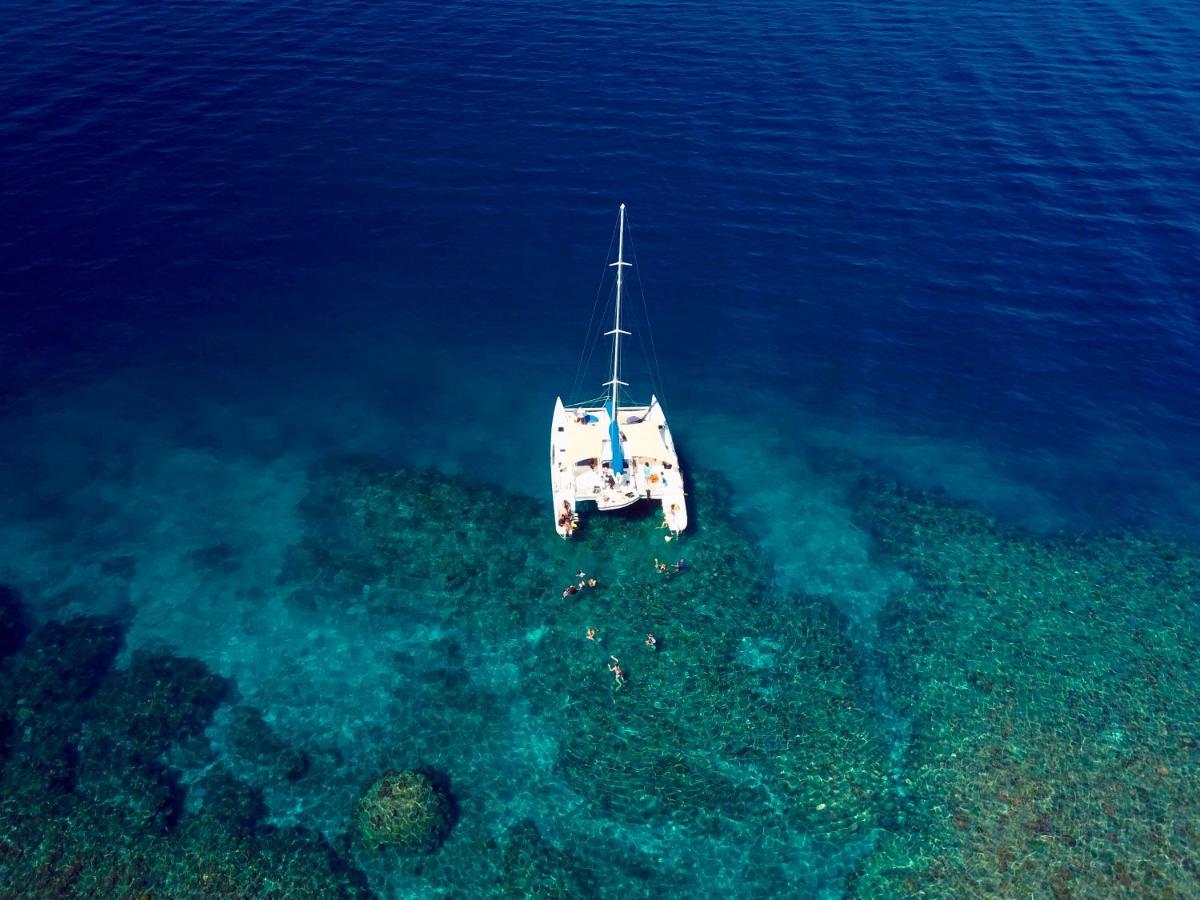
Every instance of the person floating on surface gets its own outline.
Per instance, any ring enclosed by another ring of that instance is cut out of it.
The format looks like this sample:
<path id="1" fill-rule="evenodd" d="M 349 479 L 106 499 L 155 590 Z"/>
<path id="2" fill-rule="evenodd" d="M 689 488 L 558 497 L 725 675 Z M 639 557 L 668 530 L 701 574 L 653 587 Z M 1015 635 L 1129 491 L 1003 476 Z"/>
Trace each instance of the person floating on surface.
<path id="1" fill-rule="evenodd" d="M 619 664 L 619 660 L 614 656 L 609 656 L 614 662 L 606 668 L 614 674 L 616 690 L 621 689 L 625 682 L 625 673 Z"/>
<path id="2" fill-rule="evenodd" d="M 595 588 L 598 584 L 597 579 L 593 577 L 589 577 L 587 580 L 587 586 L 591 588 Z"/>
<path id="3" fill-rule="evenodd" d="M 586 635 L 587 639 L 594 641 L 596 640 L 596 635 L 597 633 L 595 627 L 589 627 L 586 631 Z"/>
<path id="4" fill-rule="evenodd" d="M 662 562 L 656 558 L 655 559 L 654 563 L 656 570 L 660 573 L 665 573 L 669 570 L 669 566 L 664 562 Z"/>
<path id="5" fill-rule="evenodd" d="M 681 559 L 675 564 L 674 568 L 675 572 L 679 573 L 685 571 L 687 564 L 686 559 Z"/>
<path id="6" fill-rule="evenodd" d="M 579 590 L 578 586 L 574 584 L 569 584 L 563 591 L 563 597 L 564 599 L 578 592 Z"/>
<path id="7" fill-rule="evenodd" d="M 647 633 L 646 639 L 644 643 L 649 649 L 653 650 L 657 650 L 657 640 L 652 633 Z"/>

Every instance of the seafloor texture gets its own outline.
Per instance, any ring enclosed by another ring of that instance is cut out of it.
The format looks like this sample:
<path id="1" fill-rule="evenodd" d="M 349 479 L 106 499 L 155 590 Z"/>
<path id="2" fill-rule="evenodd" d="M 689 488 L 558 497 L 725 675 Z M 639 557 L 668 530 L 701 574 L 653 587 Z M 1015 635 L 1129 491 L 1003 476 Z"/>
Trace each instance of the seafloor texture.
<path id="1" fill-rule="evenodd" d="M 122 641 L 119 624 L 98 618 L 48 624 L 26 639 L 19 607 L 11 594 L 0 624 L 4 662 L 5 795 L 0 822 L 0 887 L 7 891 L 287 895 L 354 893 L 366 884 L 386 895 L 458 893 L 548 896 L 814 892 L 831 877 L 822 862 L 858 856 L 893 805 L 887 750 L 837 614 L 823 601 L 773 590 L 770 566 L 725 509 L 727 493 L 719 482 L 697 480 L 693 532 L 673 543 L 650 512 L 590 518 L 579 540 L 567 544 L 552 534 L 541 502 L 432 472 L 348 459 L 315 468 L 302 506 L 303 536 L 287 553 L 276 587 L 293 615 L 372 621 L 384 635 L 400 627 L 411 637 L 374 676 L 387 713 L 363 717 L 341 745 L 314 735 L 294 747 L 226 681 L 195 660 L 139 650 L 126 668 L 112 669 Z M 598 583 L 563 597 L 584 571 Z M 318 828 L 326 837 L 269 825 L 267 821 Z M 620 687 L 609 667 L 617 658 L 626 676 Z"/>
<path id="2" fill-rule="evenodd" d="M 461 478 L 362 459 L 338 459 L 313 468 L 301 510 L 302 528 L 275 579 L 281 615 L 345 622 L 358 641 L 398 641 L 384 662 L 359 645 L 376 705 L 327 736 L 303 722 L 340 698 L 307 697 L 291 717 L 261 711 L 203 663 L 148 646 L 121 660 L 122 624 L 93 616 L 29 628 L 17 596 L 0 594 L 0 892 L 7 895 L 470 896 L 830 896 L 847 884 L 855 896 L 1192 896 L 1199 888 L 1195 850 L 1200 832 L 1196 611 L 1200 559 L 1193 548 L 1147 537 L 1036 536 L 997 525 L 970 506 L 893 484 L 851 462 L 814 459 L 872 534 L 879 561 L 910 573 L 885 610 L 868 668 L 828 602 L 778 589 L 772 568 L 730 509 L 726 486 L 703 474 L 694 480 L 694 531 L 670 542 L 653 514 L 589 516 L 577 542 L 554 537 L 544 503 Z M 619 688 L 609 667 L 616 657 L 626 676 Z"/>
<path id="3" fill-rule="evenodd" d="M 1200 642 L 1197 629 L 1200 559 L 1194 548 L 1152 537 L 1130 535 L 1037 537 L 999 525 L 968 506 L 868 477 L 855 493 L 860 524 L 873 532 L 881 551 L 915 575 L 916 586 L 889 605 L 882 625 L 892 699 L 911 719 L 911 743 L 903 782 L 905 827 L 885 837 L 856 882 L 859 897 L 939 896 L 1192 897 L 1200 895 Z"/>
<path id="4" fill-rule="evenodd" d="M 545 504 L 434 473 L 349 462 L 316 473 L 305 505 L 308 534 L 289 556 L 281 581 L 296 605 L 361 604 L 439 636 L 444 669 L 400 688 L 412 701 L 413 723 L 405 737 L 405 759 L 447 772 L 461 807 L 461 837 L 419 868 L 436 883 L 486 884 L 472 872 L 479 842 L 489 842 L 493 824 L 511 816 L 513 753 L 539 758 L 539 786 L 532 810 L 553 820 L 569 809 L 584 818 L 572 824 L 560 820 L 556 830 L 574 832 L 589 863 L 633 875 L 623 890 L 703 890 L 705 869 L 719 845 L 737 852 L 726 864 L 747 894 L 794 882 L 795 858 L 818 843 L 865 839 L 889 808 L 888 760 L 882 735 L 858 686 L 857 668 L 834 612 L 820 600 L 771 591 L 771 568 L 722 507 L 720 485 L 699 480 L 694 491 L 696 528 L 679 544 L 670 543 L 653 514 L 591 516 L 579 541 L 563 542 L 547 529 Z M 647 828 L 675 835 L 673 853 L 648 855 Z M 599 583 L 563 598 L 582 572 Z M 616 657 L 627 676 L 620 688 L 608 668 Z M 657 650 L 644 645 L 648 633 L 656 634 Z"/>
<path id="5" fill-rule="evenodd" d="M 138 653 L 126 670 L 110 668 L 122 642 L 119 626 L 103 619 L 87 617 L 44 625 L 0 664 L 0 893 L 8 897 L 275 896 L 369 896 L 364 877 L 344 864 L 324 838 L 298 828 L 278 828 L 263 824 L 265 810 L 258 792 L 217 764 L 203 733 L 217 705 L 227 698 L 229 684 L 197 661 L 163 654 Z M 22 615 L 14 597 L 5 593 L 3 618 L 15 622 Z M 186 790 L 181 781 L 181 766 L 206 774 Z"/>

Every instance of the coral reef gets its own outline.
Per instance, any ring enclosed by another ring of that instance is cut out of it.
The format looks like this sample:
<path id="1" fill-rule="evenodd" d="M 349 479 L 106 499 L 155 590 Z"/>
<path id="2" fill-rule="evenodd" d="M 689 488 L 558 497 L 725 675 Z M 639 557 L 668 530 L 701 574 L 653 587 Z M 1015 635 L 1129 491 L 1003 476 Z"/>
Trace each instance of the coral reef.
<path id="1" fill-rule="evenodd" d="M 778 841 L 794 840 L 798 831 L 817 839 L 843 841 L 864 835 L 890 809 L 889 760 L 838 617 L 824 601 L 773 590 L 771 568 L 726 510 L 722 483 L 697 480 L 693 529 L 680 544 L 667 544 L 652 512 L 590 517 L 578 540 L 564 543 L 548 528 L 543 504 L 438 473 L 396 469 L 353 460 L 314 471 L 305 508 L 308 533 L 291 551 L 279 581 L 303 607 L 355 604 L 456 636 L 467 646 L 529 646 L 527 635 L 536 634 L 536 664 L 515 660 L 512 689 L 559 739 L 557 770 L 567 783 L 605 815 L 635 823 L 672 821 L 708 832 L 735 827 L 757 841 L 766 830 Z M 602 581 L 568 600 L 561 597 L 563 581 L 584 568 Z M 656 570 L 654 557 L 677 549 L 689 561 L 683 572 Z M 619 692 L 606 668 L 614 655 L 629 675 Z M 648 630 L 662 637 L 657 652 L 642 645 Z M 597 641 L 583 637 L 589 623 L 601 627 Z"/>
<path id="2" fill-rule="evenodd" d="M 571 900 L 598 896 L 592 873 L 569 855 L 545 840 L 534 823 L 526 818 L 508 829 L 503 842 L 501 869 L 494 891 L 501 897 L 538 898 L 542 900 Z"/>
<path id="3" fill-rule="evenodd" d="M 262 801 L 246 786 L 218 770 L 196 785 L 206 798 L 199 814 L 184 814 L 179 776 L 162 762 L 169 749 L 198 740 L 228 686 L 198 661 L 157 653 L 136 653 L 127 669 L 111 670 L 122 636 L 115 624 L 98 617 L 44 625 L 0 665 L 0 720 L 11 723 L 8 752 L 0 771 L 0 894 L 11 897 L 82 896 L 148 896 L 340 897 L 367 896 L 365 879 L 342 860 L 323 839 L 297 829 L 261 827 Z"/>
<path id="4" fill-rule="evenodd" d="M 860 873 L 855 887 L 859 896 L 1195 896 L 1200 890 L 1200 746 L 1195 703 L 1200 687 L 1200 639 L 1196 626 L 1200 557 L 1194 549 L 1160 539 L 1135 535 L 1038 537 L 998 525 L 970 507 L 867 477 L 854 495 L 860 521 L 874 533 L 880 552 L 912 573 L 916 587 L 893 601 L 884 620 L 892 697 L 911 718 L 905 833 L 889 835 Z"/>
<path id="5" fill-rule="evenodd" d="M 235 776 L 226 767 L 216 767 L 204 775 L 191 789 L 200 795 L 202 802 L 202 813 L 216 820 L 226 822 L 240 832 L 251 832 L 265 815 L 266 811 L 261 792 Z"/>
<path id="6" fill-rule="evenodd" d="M 358 835 L 369 848 L 379 849 L 389 847 L 410 853 L 428 853 L 436 849 L 444 839 L 452 823 L 452 804 L 447 795 L 424 773 L 416 771 L 387 771 L 366 790 L 356 806 L 354 821 Z"/>
<path id="7" fill-rule="evenodd" d="M 278 736 L 256 708 L 240 705 L 232 711 L 229 733 L 230 748 L 240 761 L 253 767 L 263 775 L 265 780 L 282 779 L 295 782 L 307 773 L 310 763 L 307 755 L 304 751 L 291 747 Z"/>

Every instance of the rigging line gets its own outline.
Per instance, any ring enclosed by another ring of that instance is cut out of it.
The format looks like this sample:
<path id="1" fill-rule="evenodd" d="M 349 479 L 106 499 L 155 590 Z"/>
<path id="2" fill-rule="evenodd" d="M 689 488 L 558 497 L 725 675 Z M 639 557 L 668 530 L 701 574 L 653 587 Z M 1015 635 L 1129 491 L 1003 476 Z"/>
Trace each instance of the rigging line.
<path id="1" fill-rule="evenodd" d="M 617 234 L 617 224 L 614 225 L 598 284 L 593 305 L 587 328 L 585 332 L 584 341 L 571 392 L 571 397 L 575 396 L 581 385 L 585 365 L 583 361 L 584 355 L 587 351 L 600 297 L 608 267 L 608 261 L 611 256 L 611 250 Z M 587 361 L 590 363 L 590 353 Z"/>
<path id="2" fill-rule="evenodd" d="M 598 329 L 590 338 L 590 349 L 588 350 L 586 362 L 583 364 L 582 371 L 586 372 L 590 367 L 593 356 L 602 334 Z M 608 310 L 612 308 L 612 302 L 615 292 L 615 284 L 609 294 L 609 301 L 605 304 L 603 317 L 607 317 Z M 582 388 L 582 374 L 577 380 L 577 384 L 573 389 L 572 397 L 576 394 L 578 390 Z"/>
<path id="3" fill-rule="evenodd" d="M 652 376 L 658 387 L 658 391 L 661 395 L 660 399 L 665 401 L 666 395 L 661 374 L 661 370 L 648 311 L 648 305 L 645 298 L 643 283 L 640 273 L 640 264 L 634 267 L 639 292 L 642 302 L 645 326 L 652 352 L 654 369 Z M 636 250 L 627 219 L 626 228 L 630 238 L 631 257 L 636 260 Z"/>

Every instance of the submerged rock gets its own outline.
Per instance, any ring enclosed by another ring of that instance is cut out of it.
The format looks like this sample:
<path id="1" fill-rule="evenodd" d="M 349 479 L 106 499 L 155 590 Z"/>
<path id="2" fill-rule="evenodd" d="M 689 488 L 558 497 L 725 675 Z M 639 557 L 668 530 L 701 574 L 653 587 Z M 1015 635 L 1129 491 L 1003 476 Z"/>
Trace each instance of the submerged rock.
<path id="1" fill-rule="evenodd" d="M 192 788 L 202 796 L 202 814 L 224 822 L 241 831 L 251 831 L 265 816 L 266 810 L 261 792 L 237 778 L 223 766 L 206 773 Z"/>
<path id="2" fill-rule="evenodd" d="M 526 819 L 517 823 L 508 830 L 503 843 L 501 869 L 496 885 L 499 896 L 519 898 L 544 898 L 548 900 L 570 900 L 599 896 L 593 874 L 575 858 L 545 840 L 533 821 Z"/>
<path id="3" fill-rule="evenodd" d="M 357 804 L 354 819 L 356 830 L 366 846 L 373 849 L 394 848 L 407 853 L 430 853 L 439 846 L 449 831 L 452 823 L 452 805 L 449 798 L 426 774 L 415 771 L 398 772 L 393 770 L 385 773 L 367 789 Z"/>
<path id="4" fill-rule="evenodd" d="M 277 780 L 297 781 L 307 773 L 310 763 L 308 756 L 304 751 L 290 746 L 281 739 L 263 717 L 261 711 L 253 707 L 239 706 L 232 711 L 229 727 L 229 747 L 238 758 L 258 771 L 265 780 Z"/>
<path id="5" fill-rule="evenodd" d="M 162 653 L 136 654 L 129 669 L 110 670 L 121 640 L 120 628 L 106 619 L 84 618 L 43 626 L 0 666 L 0 738 L 7 732 L 8 754 L 0 766 L 0 893 L 7 897 L 89 896 L 308 896 L 353 897 L 369 895 L 363 875 L 350 867 L 320 838 L 299 830 L 256 827 L 262 813 L 261 800 L 249 788 L 226 775 L 209 775 L 197 788 L 207 794 L 200 815 L 183 814 L 179 774 L 162 762 L 169 747 L 199 740 L 227 684 L 198 661 Z"/>

